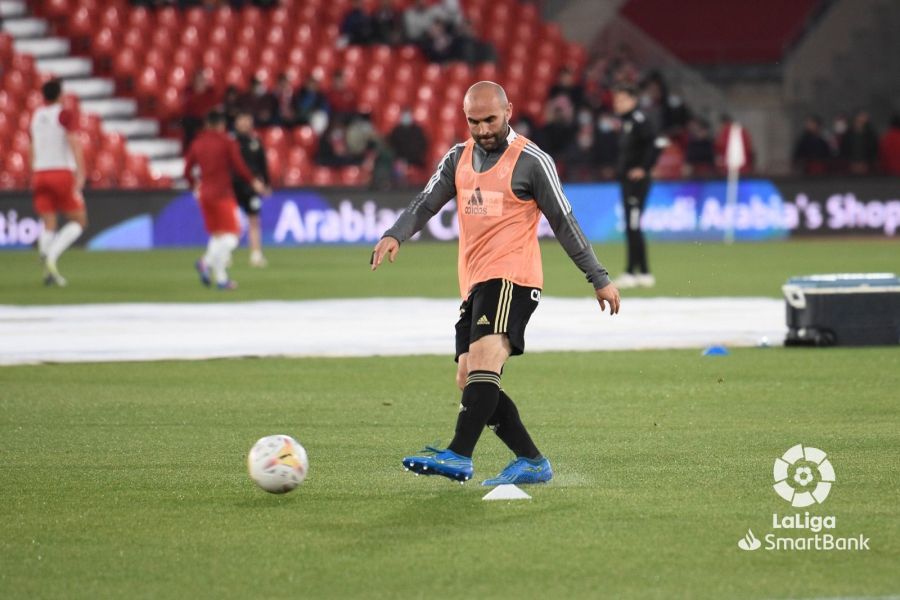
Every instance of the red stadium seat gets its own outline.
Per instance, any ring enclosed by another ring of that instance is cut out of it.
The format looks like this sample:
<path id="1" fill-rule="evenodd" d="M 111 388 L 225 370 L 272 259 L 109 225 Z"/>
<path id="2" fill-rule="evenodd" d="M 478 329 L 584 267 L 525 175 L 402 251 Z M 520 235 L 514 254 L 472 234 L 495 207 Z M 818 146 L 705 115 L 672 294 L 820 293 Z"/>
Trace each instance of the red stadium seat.
<path id="1" fill-rule="evenodd" d="M 182 108 L 181 90 L 184 86 L 177 86 L 171 85 L 164 90 L 160 100 L 159 111 L 159 115 L 165 119 L 174 119 L 181 116 Z"/>
<path id="2" fill-rule="evenodd" d="M 180 29 L 180 18 L 179 11 L 173 7 L 167 5 L 167 7 L 156 10 L 156 27 L 174 30 Z M 150 18 L 141 21 L 143 23 L 150 23 Z"/>
<path id="3" fill-rule="evenodd" d="M 363 185 L 366 181 L 367 175 L 360 166 L 348 166 L 342 168 L 340 171 L 340 181 L 341 185 L 352 187 L 357 187 Z"/>
<path id="4" fill-rule="evenodd" d="M 132 78 L 136 73 L 138 69 L 138 62 L 136 52 L 131 48 L 125 47 L 117 54 L 113 60 L 112 69 L 114 75 L 119 79 Z"/>
<path id="5" fill-rule="evenodd" d="M 294 144 L 306 150 L 307 154 L 310 155 L 316 151 L 318 141 L 315 133 L 311 127 L 307 125 L 296 127 L 292 132 L 292 140 Z"/>
<path id="6" fill-rule="evenodd" d="M 334 186 L 338 179 L 335 172 L 331 168 L 319 166 L 313 168 L 311 178 L 312 185 L 317 186 Z"/>
<path id="7" fill-rule="evenodd" d="M 154 22 L 153 15 L 146 7 L 135 7 L 129 11 L 127 19 L 127 26 L 132 29 L 136 29 L 148 33 L 154 29 Z M 161 14 L 173 14 L 166 9 L 159 10 L 158 28 L 170 28 L 165 24 L 165 19 Z"/>

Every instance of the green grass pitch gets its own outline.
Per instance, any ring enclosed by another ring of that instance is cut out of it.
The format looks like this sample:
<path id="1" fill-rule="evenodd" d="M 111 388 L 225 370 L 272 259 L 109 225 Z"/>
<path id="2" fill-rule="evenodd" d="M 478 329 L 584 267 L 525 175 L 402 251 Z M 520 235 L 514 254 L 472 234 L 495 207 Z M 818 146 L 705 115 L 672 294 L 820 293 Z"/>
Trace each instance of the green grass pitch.
<path id="1" fill-rule="evenodd" d="M 0 598 L 799 598 L 876 597 L 900 593 L 900 403 L 900 348 L 818 349 L 747 348 L 726 357 L 702 358 L 696 350 L 530 354 L 510 360 L 503 382 L 558 474 L 550 485 L 529 488 L 533 501 L 485 503 L 477 480 L 497 473 L 510 456 L 489 430 L 476 451 L 476 481 L 463 485 L 402 472 L 400 457 L 438 439 L 449 440 L 458 404 L 452 357 L 333 359 L 259 359 L 111 364 L 68 364 L 0 368 Z M 193 251 L 138 253 L 72 253 L 61 264 L 72 285 L 64 290 L 40 288 L 33 254 L 1 254 L 0 304 L 112 301 L 178 301 L 402 295 L 449 296 L 454 294 L 453 247 L 408 245 L 383 274 L 366 272 L 367 248 L 272 251 L 268 271 L 248 270 L 244 253 L 236 257 L 235 274 L 245 286 L 232 297 L 199 289 L 189 268 Z M 776 295 L 786 276 L 815 272 L 896 270 L 896 245 L 876 241 L 753 245 L 653 245 L 660 295 Z M 772 515 L 795 512 L 771 490 L 773 460 L 797 442 L 828 451 L 838 479 L 825 503 L 809 512 L 837 516 L 836 536 L 864 534 L 871 539 L 868 552 L 740 551 L 736 542 L 750 528 L 760 537 L 770 530 Z M 256 488 L 245 474 L 245 455 L 257 437 L 288 432 L 307 446 L 311 465 L 308 481 L 290 495 L 272 496 Z M 545 249 L 548 294 L 581 295 L 586 285 L 550 244 Z M 597 248 L 612 270 L 622 261 L 618 247 Z"/>

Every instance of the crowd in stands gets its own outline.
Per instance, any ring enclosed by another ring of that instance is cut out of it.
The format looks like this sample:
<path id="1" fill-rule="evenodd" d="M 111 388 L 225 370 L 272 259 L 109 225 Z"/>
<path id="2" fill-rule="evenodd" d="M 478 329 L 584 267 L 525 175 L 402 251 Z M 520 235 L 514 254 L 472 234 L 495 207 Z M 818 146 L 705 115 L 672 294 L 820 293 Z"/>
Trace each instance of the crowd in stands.
<path id="1" fill-rule="evenodd" d="M 330 89 L 323 90 L 317 77 L 312 74 L 296 89 L 286 74 L 279 75 L 274 89 L 269 90 L 260 79 L 253 77 L 245 90 L 229 85 L 221 101 L 201 70 L 194 74 L 190 88 L 185 91 L 183 116 L 184 148 L 188 146 L 202 127 L 205 115 L 215 108 L 221 108 L 225 114 L 229 131 L 233 130 L 236 115 L 245 112 L 252 115 L 256 126 L 261 128 L 277 126 L 288 130 L 298 126 L 310 126 L 319 136 L 318 148 L 314 158 L 317 164 L 330 167 L 362 166 L 373 173 L 373 184 L 383 187 L 404 181 L 410 167 L 425 168 L 425 158 L 428 154 L 428 141 L 424 129 L 414 121 L 410 109 L 403 110 L 396 126 L 384 136 L 375 130 L 370 114 L 361 108 L 357 96 L 347 85 L 344 74 L 339 70 L 333 74 Z"/>
<path id="2" fill-rule="evenodd" d="M 845 175 L 867 175 L 881 173 L 900 176 L 900 113 L 894 115 L 886 132 L 880 137 L 866 109 L 859 109 L 851 115 L 844 113 L 836 115 L 828 127 L 819 115 L 810 115 L 805 121 L 804 126 L 794 145 L 792 157 L 795 169 L 799 174 L 810 175 L 840 174 Z"/>
<path id="3" fill-rule="evenodd" d="M 597 58 L 590 62 L 581 78 L 569 68 L 562 68 L 546 99 L 544 115 L 520 115 L 515 119 L 514 128 L 534 140 L 554 158 L 563 178 L 573 181 L 608 180 L 615 177 L 620 121 L 613 111 L 611 90 L 618 84 L 637 85 L 640 90 L 640 108 L 659 134 L 660 144 L 666 147 L 656 175 L 665 177 L 712 176 L 724 172 L 724 156 L 731 118 L 724 114 L 717 133 L 706 119 L 693 114 L 678 95 L 670 92 L 662 74 L 656 71 L 642 72 L 631 58 L 628 48 L 623 45 L 611 56 Z M 753 170 L 754 152 L 749 135 L 744 131 L 743 140 L 748 161 L 745 172 Z"/>
<path id="4" fill-rule="evenodd" d="M 462 61 L 472 64 L 496 61 L 496 54 L 491 45 L 478 39 L 464 15 L 458 0 L 441 0 L 435 4 L 424 0 L 416 0 L 409 8 L 402 12 L 396 9 L 394 0 L 382 0 L 371 13 L 367 13 L 362 0 L 354 0 L 351 8 L 343 18 L 340 29 L 342 44 L 366 45 L 371 44 L 384 44 L 389 45 L 414 44 L 420 48 L 429 61 L 439 63 L 454 61 Z"/>
<path id="5" fill-rule="evenodd" d="M 254 6 L 262 8 L 270 8 L 278 5 L 281 0 L 131 0 L 131 4 L 135 6 L 142 6 L 150 8 L 159 8 L 171 6 L 181 9 L 196 7 L 204 7 L 212 9 L 227 6 L 238 9 L 248 6 Z"/>
<path id="6" fill-rule="evenodd" d="M 671 92 L 663 75 L 656 71 L 642 71 L 631 56 L 628 46 L 621 46 L 611 55 L 594 58 L 581 72 L 564 66 L 546 97 L 543 114 L 528 114 L 514 110 L 513 128 L 532 139 L 554 158 L 563 178 L 570 181 L 610 180 L 615 177 L 620 121 L 612 109 L 612 88 L 621 83 L 636 85 L 640 91 L 640 108 L 658 133 L 662 152 L 654 174 L 659 178 L 712 177 L 725 174 L 725 151 L 733 122 L 728 115 L 720 115 L 717 124 L 691 110 L 676 93 Z M 202 118 L 212 107 L 223 107 L 231 126 L 239 110 L 253 114 L 257 128 L 310 126 L 319 138 L 314 160 L 317 164 L 330 167 L 361 166 L 373 173 L 376 186 L 405 181 L 410 168 L 427 171 L 428 141 L 425 131 L 407 108 L 392 131 L 378 131 L 341 71 L 336 71 L 327 90 L 315 74 L 295 83 L 284 73 L 271 88 L 258 78 L 252 78 L 244 90 L 230 85 L 220 99 L 199 71 L 184 96 L 184 138 L 187 144 L 202 124 Z M 370 13 L 362 0 L 355 0 L 341 21 L 339 45 L 417 44 L 431 62 L 462 61 L 474 63 L 496 59 L 491 46 L 476 39 L 456 0 L 415 0 L 404 12 L 396 9 L 394 0 L 380 0 Z M 900 132 L 896 120 L 880 142 L 866 112 L 858 111 L 852 119 L 840 114 L 828 130 L 819 117 L 810 117 L 793 151 L 796 168 L 804 174 L 863 174 L 881 172 L 897 173 Z M 755 154 L 750 134 L 743 128 L 741 138 L 747 160 L 742 173 L 752 173 L 755 167 Z M 517 108 L 526 103 L 512 99 Z"/>

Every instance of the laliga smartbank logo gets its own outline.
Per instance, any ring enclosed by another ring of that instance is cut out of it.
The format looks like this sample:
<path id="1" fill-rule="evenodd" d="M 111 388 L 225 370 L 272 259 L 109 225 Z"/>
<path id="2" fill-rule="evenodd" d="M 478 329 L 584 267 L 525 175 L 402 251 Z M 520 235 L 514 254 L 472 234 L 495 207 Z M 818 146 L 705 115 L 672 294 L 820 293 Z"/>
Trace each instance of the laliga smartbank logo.
<path id="1" fill-rule="evenodd" d="M 860 533 L 849 537 L 835 535 L 838 519 L 833 515 L 818 515 L 806 512 L 781 515 L 773 512 L 771 524 L 772 531 L 764 535 L 762 540 L 756 537 L 751 529 L 738 542 L 738 547 L 745 551 L 754 551 L 759 549 L 795 551 L 818 550 L 860 551 L 869 549 L 869 538 Z M 777 495 L 795 508 L 803 508 L 822 504 L 827 498 L 836 479 L 834 469 L 825 452 L 817 448 L 798 444 L 788 449 L 780 458 L 775 459 L 773 470 L 774 483 L 773 488 Z M 791 531 L 801 531 L 799 536 L 786 535 Z"/>
<path id="2" fill-rule="evenodd" d="M 775 483 L 773 487 L 776 493 L 794 507 L 803 508 L 825 501 L 835 480 L 835 472 L 830 462 L 822 450 L 797 444 L 785 452 L 782 457 L 775 459 L 773 471 Z"/>

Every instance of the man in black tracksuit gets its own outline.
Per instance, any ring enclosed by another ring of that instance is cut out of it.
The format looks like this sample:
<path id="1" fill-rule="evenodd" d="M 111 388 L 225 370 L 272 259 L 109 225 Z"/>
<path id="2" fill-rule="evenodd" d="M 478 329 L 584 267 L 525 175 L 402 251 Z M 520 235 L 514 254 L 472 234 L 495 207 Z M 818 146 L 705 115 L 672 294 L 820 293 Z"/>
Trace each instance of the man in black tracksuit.
<path id="1" fill-rule="evenodd" d="M 637 89 L 629 85 L 620 85 L 613 89 L 613 106 L 621 121 L 617 173 L 621 186 L 626 230 L 627 250 L 627 264 L 625 272 L 615 281 L 619 288 L 637 287 L 652 287 L 656 282 L 648 267 L 646 245 L 640 222 L 652 181 L 650 174 L 658 156 L 654 131 L 646 116 L 638 108 Z"/>
<path id="2" fill-rule="evenodd" d="M 234 136 L 239 146 L 243 158 L 253 175 L 258 178 L 269 188 L 270 184 L 270 179 L 265 150 L 260 139 L 255 135 L 253 116 L 246 112 L 241 112 L 236 116 Z M 262 200 L 252 187 L 241 179 L 235 177 L 233 184 L 236 199 L 239 205 L 248 218 L 249 224 L 250 265 L 257 267 L 266 267 L 266 261 L 262 253 L 261 229 L 259 215 L 261 208 Z"/>

